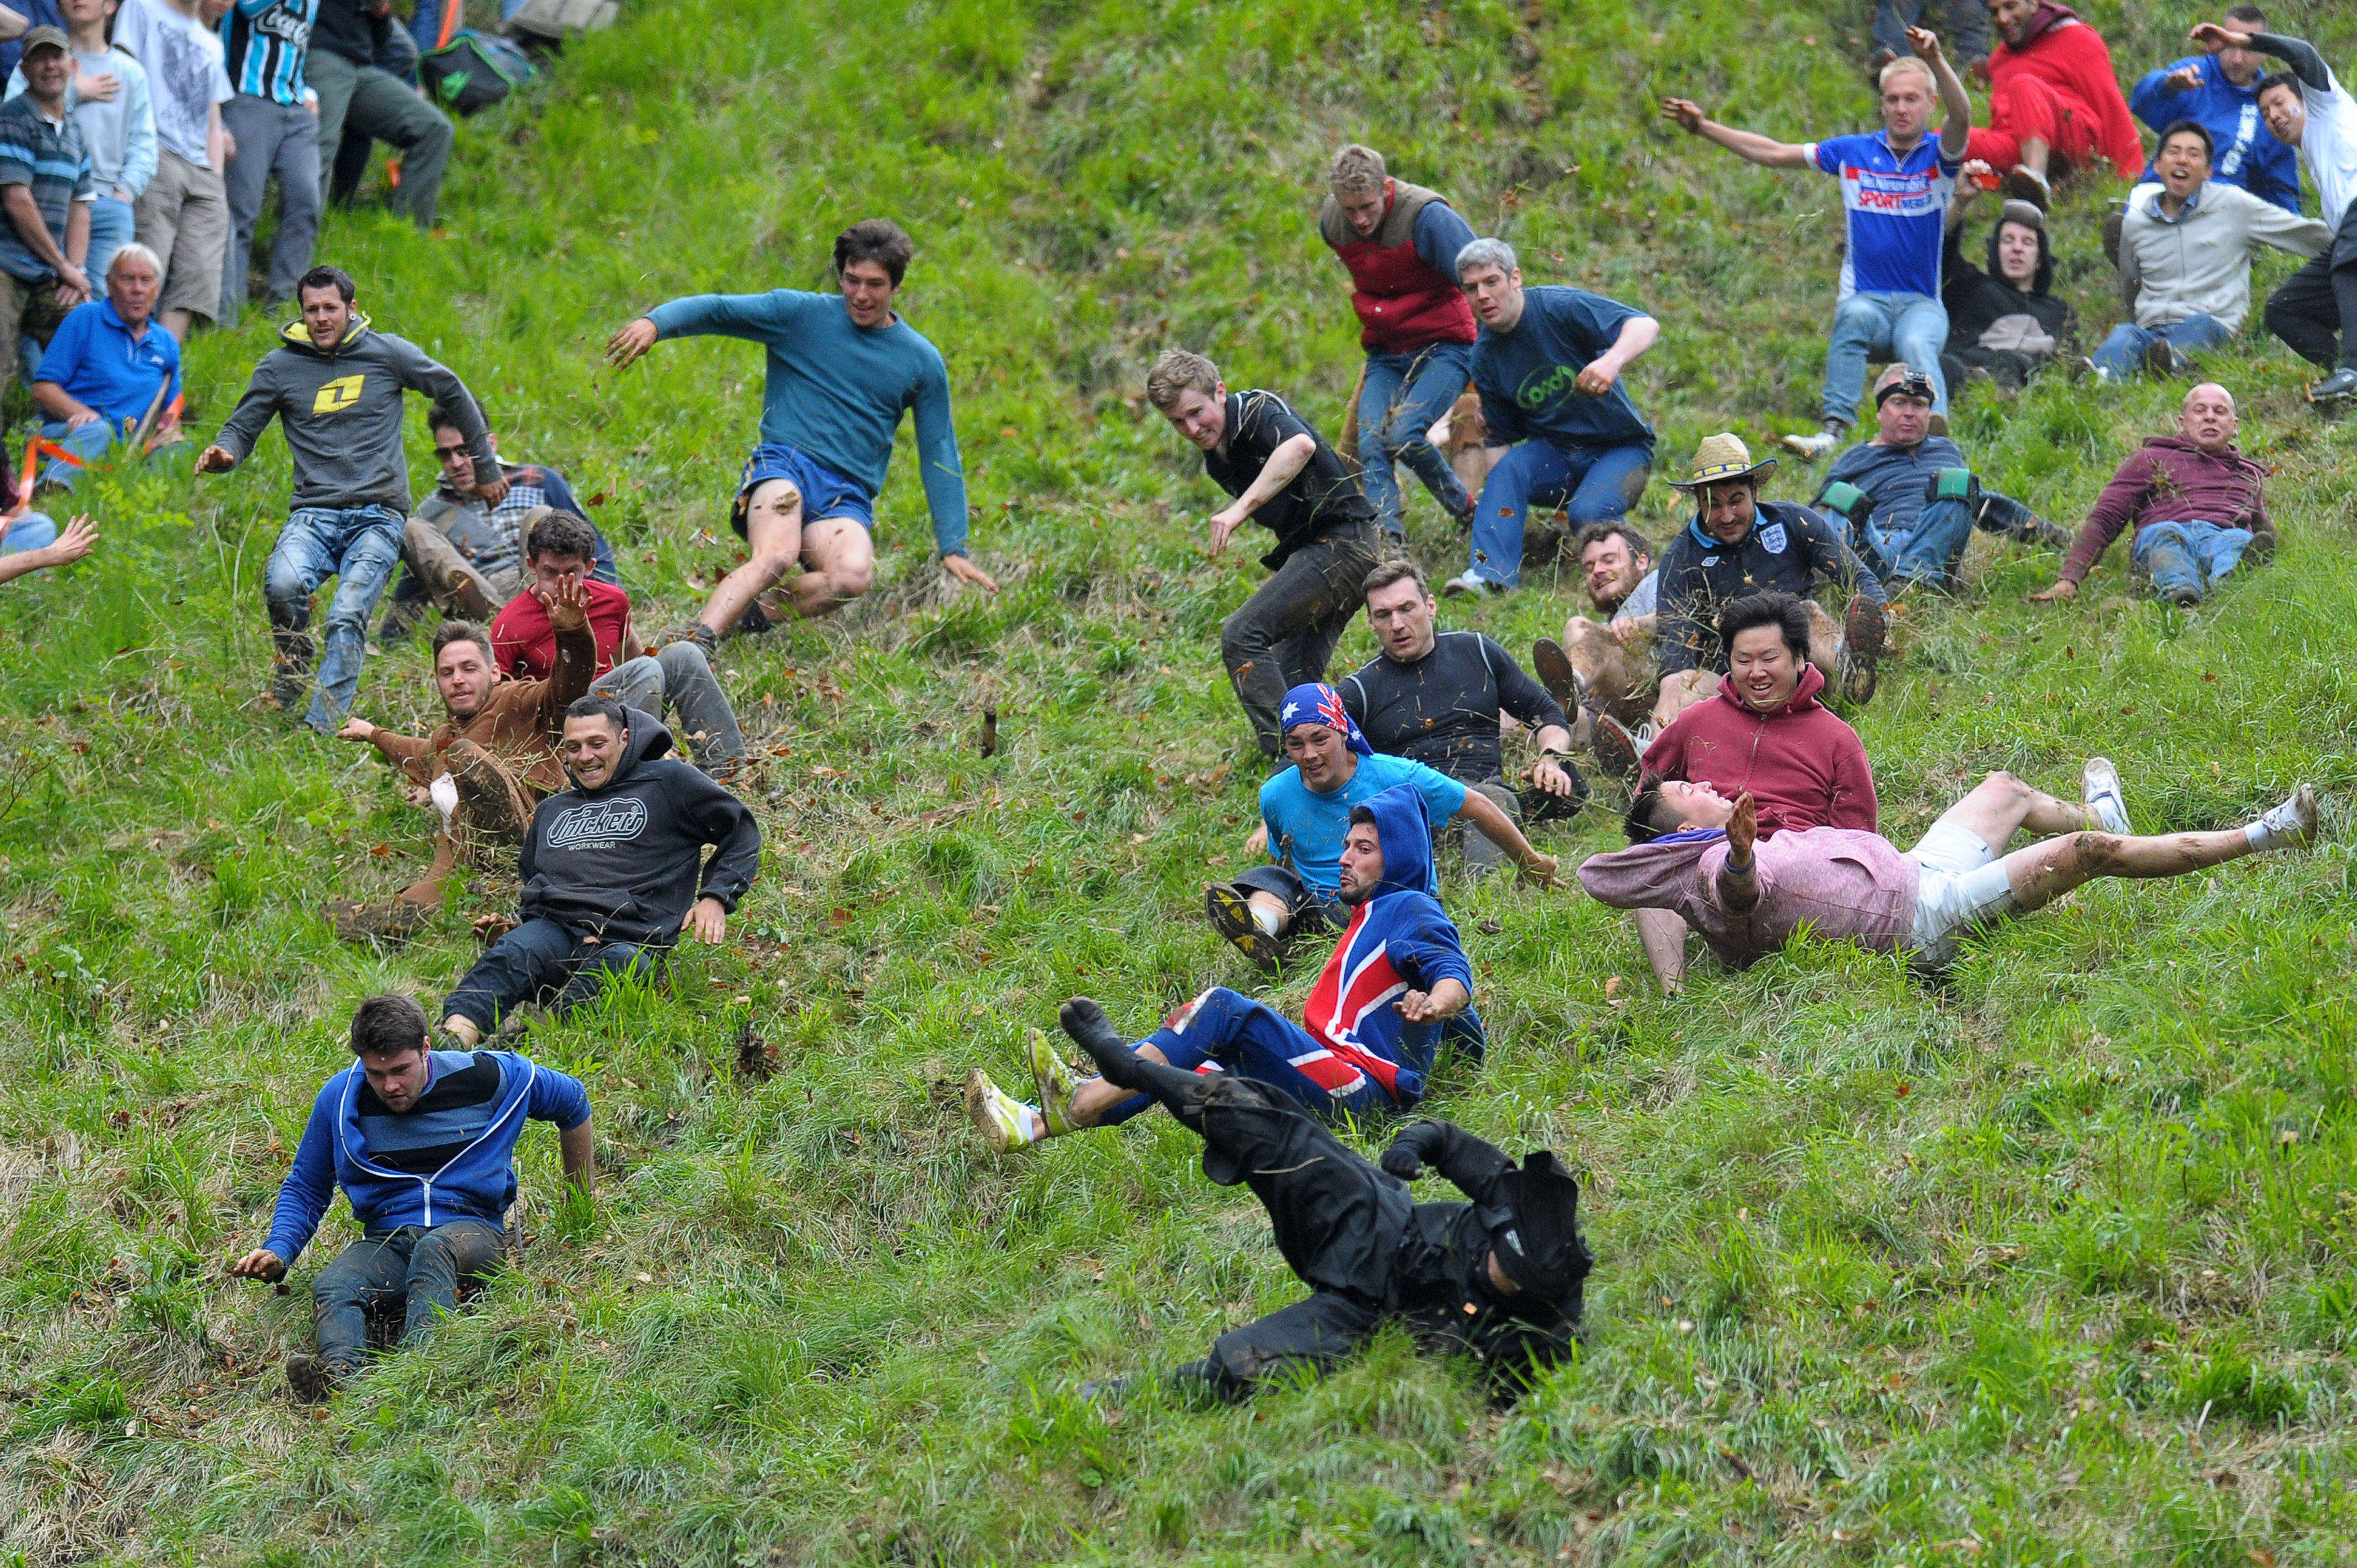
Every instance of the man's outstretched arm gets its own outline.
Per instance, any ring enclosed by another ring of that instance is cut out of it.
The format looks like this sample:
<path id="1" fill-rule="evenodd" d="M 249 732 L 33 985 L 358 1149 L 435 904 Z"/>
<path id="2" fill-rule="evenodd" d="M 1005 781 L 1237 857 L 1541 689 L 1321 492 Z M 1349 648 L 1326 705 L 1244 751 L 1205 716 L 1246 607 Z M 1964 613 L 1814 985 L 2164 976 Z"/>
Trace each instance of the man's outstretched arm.
<path id="1" fill-rule="evenodd" d="M 1811 166 L 1810 148 L 1805 145 L 1783 143 L 1760 134 L 1736 129 L 1707 119 L 1694 102 L 1675 97 L 1663 100 L 1663 113 L 1690 134 L 1702 136 L 1756 164 L 1771 168 L 1803 169 Z"/>
<path id="2" fill-rule="evenodd" d="M 1497 1176 L 1513 1168 L 1515 1162 L 1501 1150 L 1449 1122 L 1426 1118 L 1403 1130 L 1380 1159 L 1382 1169 L 1404 1181 L 1415 1181 L 1429 1169 L 1448 1180 L 1469 1197 L 1480 1203 Z"/>
<path id="3" fill-rule="evenodd" d="M 1553 886 L 1558 867 L 1556 858 L 1535 851 L 1514 823 L 1498 806 L 1480 791 L 1469 789 L 1455 817 L 1476 828 L 1510 854 L 1523 872 L 1544 885 Z"/>
<path id="4" fill-rule="evenodd" d="M 2214 54 L 2226 48 L 2243 48 L 2282 59 L 2303 86 L 2319 91 L 2328 91 L 2332 79 L 2327 62 L 2309 42 L 2295 37 L 2262 32 L 2247 32 L 2206 22 L 2192 28 L 2191 40 L 2207 53 Z"/>
<path id="5" fill-rule="evenodd" d="M 1316 439 L 1307 433 L 1292 435 L 1274 450 L 1261 471 L 1242 495 L 1211 518 L 1211 555 L 1218 556 L 1237 527 L 1292 482 L 1308 464 L 1316 451 Z"/>

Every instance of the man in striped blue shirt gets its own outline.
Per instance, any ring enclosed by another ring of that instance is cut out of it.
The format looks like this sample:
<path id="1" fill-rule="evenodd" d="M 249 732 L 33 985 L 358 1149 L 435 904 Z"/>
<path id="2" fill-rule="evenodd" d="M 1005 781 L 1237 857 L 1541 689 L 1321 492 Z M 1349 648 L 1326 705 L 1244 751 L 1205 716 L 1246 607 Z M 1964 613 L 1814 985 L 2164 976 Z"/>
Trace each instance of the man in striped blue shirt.
<path id="1" fill-rule="evenodd" d="M 319 0 L 235 0 L 220 23 L 227 69 L 236 96 L 222 107 L 223 124 L 234 141 L 224 180 L 231 226 L 219 321 L 233 323 L 246 302 L 252 242 L 270 178 L 276 177 L 280 191 L 275 236 L 263 299 L 273 307 L 293 297 L 297 281 L 312 263 L 321 209 L 317 96 L 307 84 L 306 70 L 310 36 Z"/>
<path id="2" fill-rule="evenodd" d="M 91 296 L 92 287 L 81 266 L 90 242 L 91 203 L 95 192 L 90 160 L 66 107 L 65 93 L 74 68 L 66 36 L 55 27 L 35 27 L 26 34 L 21 65 L 27 85 L 25 92 L 0 104 L 0 203 L 9 221 L 0 225 L 0 387 L 16 380 L 19 335 L 44 346 L 70 310 Z"/>

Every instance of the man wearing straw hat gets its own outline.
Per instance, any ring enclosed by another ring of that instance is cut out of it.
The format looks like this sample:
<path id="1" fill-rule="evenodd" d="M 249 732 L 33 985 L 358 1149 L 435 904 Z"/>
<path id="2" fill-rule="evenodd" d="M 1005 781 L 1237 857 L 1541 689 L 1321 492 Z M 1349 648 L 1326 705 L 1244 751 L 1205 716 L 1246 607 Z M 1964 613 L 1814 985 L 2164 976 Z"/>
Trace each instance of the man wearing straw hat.
<path id="1" fill-rule="evenodd" d="M 1768 591 L 1783 591 L 1803 601 L 1810 619 L 1810 660 L 1841 682 L 1843 695 L 1854 704 L 1871 699 L 1885 631 L 1885 593 L 1877 575 L 1846 542 L 1842 529 L 1803 504 L 1759 499 L 1760 481 L 1778 466 L 1773 456 L 1754 461 L 1739 437 L 1722 432 L 1701 442 L 1687 477 L 1668 483 L 1695 499 L 1696 515 L 1668 544 L 1660 565 L 1658 640 L 1663 674 L 1653 723 L 1663 728 L 1684 708 L 1712 694 L 1727 665 L 1715 627 L 1720 611 L 1734 600 Z M 1624 778 L 1634 772 L 1635 738 L 1609 721 L 1598 725 L 1598 758 Z M 1851 595 L 1841 626 L 1812 596 L 1829 582 Z"/>

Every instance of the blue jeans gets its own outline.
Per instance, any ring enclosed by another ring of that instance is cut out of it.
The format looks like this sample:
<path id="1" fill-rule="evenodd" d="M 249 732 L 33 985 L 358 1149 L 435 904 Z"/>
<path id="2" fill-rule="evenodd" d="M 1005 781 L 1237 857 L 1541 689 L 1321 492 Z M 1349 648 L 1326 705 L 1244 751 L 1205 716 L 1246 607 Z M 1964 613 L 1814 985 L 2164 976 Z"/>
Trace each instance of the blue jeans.
<path id="1" fill-rule="evenodd" d="M 667 704 L 674 715 L 678 735 L 699 763 L 712 767 L 744 758 L 748 750 L 737 715 L 711 669 L 707 656 L 694 641 L 682 639 L 666 645 L 657 653 L 620 662 L 594 683 L 593 690 L 650 714 L 660 715 Z"/>
<path id="2" fill-rule="evenodd" d="M 439 1016 L 465 1016 L 487 1035 L 513 1008 L 554 994 L 554 1011 L 561 1015 L 595 995 L 608 976 L 660 969 L 666 950 L 620 941 L 592 941 L 557 920 L 533 917 L 503 936 L 482 955 L 449 995 Z"/>
<path id="3" fill-rule="evenodd" d="M 1387 1090 L 1370 1077 L 1340 1070 L 1316 1037 L 1265 1005 L 1226 988 L 1213 988 L 1196 999 L 1182 1032 L 1167 1024 L 1136 1046 L 1154 1046 L 1173 1067 L 1184 1070 L 1229 1070 L 1281 1090 L 1311 1113 L 1323 1116 L 1386 1114 L 1399 1107 Z M 1411 1104 L 1419 1096 L 1440 1036 L 1442 1025 L 1409 1025 L 1405 1030 L 1406 1059 L 1398 1077 Z M 1101 1117 L 1098 1125 L 1114 1125 L 1150 1109 L 1155 1101 L 1142 1092 L 1129 1098 Z M 1333 1086 L 1337 1077 L 1355 1080 Z"/>
<path id="4" fill-rule="evenodd" d="M 1869 357 L 1883 357 L 1923 372 L 1933 384 L 1935 412 L 1945 415 L 1949 398 L 1940 358 L 1949 334 L 1948 314 L 1939 299 L 1915 293 L 1853 293 L 1837 305 L 1826 356 L 1826 371 L 1821 403 L 1823 418 L 1847 425 L 1854 422 Z"/>
<path id="5" fill-rule="evenodd" d="M 1384 530 L 1395 537 L 1404 536 L 1403 507 L 1394 464 L 1405 461 L 1445 510 L 1461 515 L 1469 498 L 1448 462 L 1426 438 L 1428 428 L 1448 412 L 1469 381 L 1473 345 L 1445 342 L 1429 345 L 1413 353 L 1371 351 L 1367 357 L 1358 411 L 1359 454 L 1364 491 Z"/>
<path id="6" fill-rule="evenodd" d="M 2251 530 L 2197 521 L 2156 522 L 2137 532 L 2131 543 L 2131 562 L 2147 575 L 2157 596 L 2198 599 L 2234 569 L 2255 535 Z"/>
<path id="7" fill-rule="evenodd" d="M 1911 528 L 1903 532 L 1883 529 L 1870 514 L 1863 531 L 1869 560 L 1888 589 L 1908 580 L 1943 588 L 1950 584 L 1970 537 L 1974 519 L 1966 500 L 1948 497 L 1926 503 Z"/>
<path id="8" fill-rule="evenodd" d="M 1641 492 L 1651 471 L 1652 449 L 1642 446 L 1561 448 L 1539 439 L 1514 446 L 1490 473 L 1477 509 L 1471 533 L 1471 573 L 1483 580 L 1511 587 L 1518 582 L 1528 510 L 1532 504 L 1566 507 L 1573 532 L 1595 522 L 1621 520 Z"/>
<path id="9" fill-rule="evenodd" d="M 2198 313 L 2158 329 L 2147 329 L 2126 320 L 2117 325 L 2092 358 L 2098 370 L 2112 379 L 2126 379 L 2141 368 L 2145 353 L 2153 343 L 2165 339 L 2185 351 L 2197 351 L 2231 341 L 2233 336 L 2209 314 Z"/>
<path id="10" fill-rule="evenodd" d="M 432 1227 L 408 1226 L 368 1237 L 348 1248 L 316 1277 L 312 1289 L 317 1346 L 332 1377 L 347 1378 L 363 1369 L 367 1354 L 369 1314 L 372 1309 L 400 1301 L 405 1308 L 402 1346 L 413 1346 L 426 1336 L 440 1317 L 456 1312 L 459 1282 L 489 1273 L 499 1261 L 504 1235 L 499 1226 L 478 1219 L 458 1219 Z"/>
<path id="11" fill-rule="evenodd" d="M 0 539 L 0 553 L 10 553 L 43 548 L 55 542 L 59 531 L 53 520 L 45 513 L 28 510 L 10 525 L 4 539 Z"/>
<path id="12" fill-rule="evenodd" d="M 308 671 L 313 650 L 308 631 L 312 595 L 330 575 L 339 581 L 328 612 L 317 686 L 304 722 L 323 734 L 333 734 L 349 713 L 358 686 L 371 615 L 402 554 L 405 518 L 392 508 L 375 505 L 351 510 L 300 508 L 289 515 L 264 569 L 264 591 L 278 656 L 296 670 Z"/>
<path id="13" fill-rule="evenodd" d="M 134 205 L 107 195 L 99 195 L 90 204 L 90 237 L 85 271 L 92 283 L 96 297 L 105 298 L 104 278 L 107 267 L 116 251 L 135 238 Z"/>

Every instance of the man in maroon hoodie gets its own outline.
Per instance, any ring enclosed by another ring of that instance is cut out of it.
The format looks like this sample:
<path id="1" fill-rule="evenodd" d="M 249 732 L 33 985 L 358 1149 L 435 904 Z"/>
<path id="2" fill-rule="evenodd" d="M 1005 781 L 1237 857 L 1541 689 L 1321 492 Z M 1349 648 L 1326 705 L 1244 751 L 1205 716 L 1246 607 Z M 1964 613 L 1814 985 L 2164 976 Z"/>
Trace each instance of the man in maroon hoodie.
<path id="1" fill-rule="evenodd" d="M 2137 573 L 2149 578 L 2155 595 L 2185 609 L 2194 606 L 2248 553 L 2255 563 L 2271 555 L 2277 536 L 2266 510 L 2263 489 L 2266 470 L 2233 446 L 2239 423 L 2233 398 L 2222 385 L 2205 381 L 2186 393 L 2176 435 L 2148 438 L 2116 471 L 2083 525 L 2053 585 L 2028 597 L 2040 603 L 2076 597 L 2079 586 L 2124 527 L 2132 529 L 2131 563 Z"/>
<path id="2" fill-rule="evenodd" d="M 1722 613 L 1717 629 L 1730 664 L 1714 696 L 1685 708 L 1654 740 L 1642 757 L 1644 782 L 1684 781 L 1708 785 L 1728 800 L 1748 793 L 1755 799 L 1761 834 L 1828 826 L 1873 832 L 1878 825 L 1878 801 L 1871 767 L 1855 730 L 1817 700 L 1826 679 L 1808 660 L 1810 623 L 1803 602 L 1788 593 L 1768 592 L 1735 599 Z"/>

